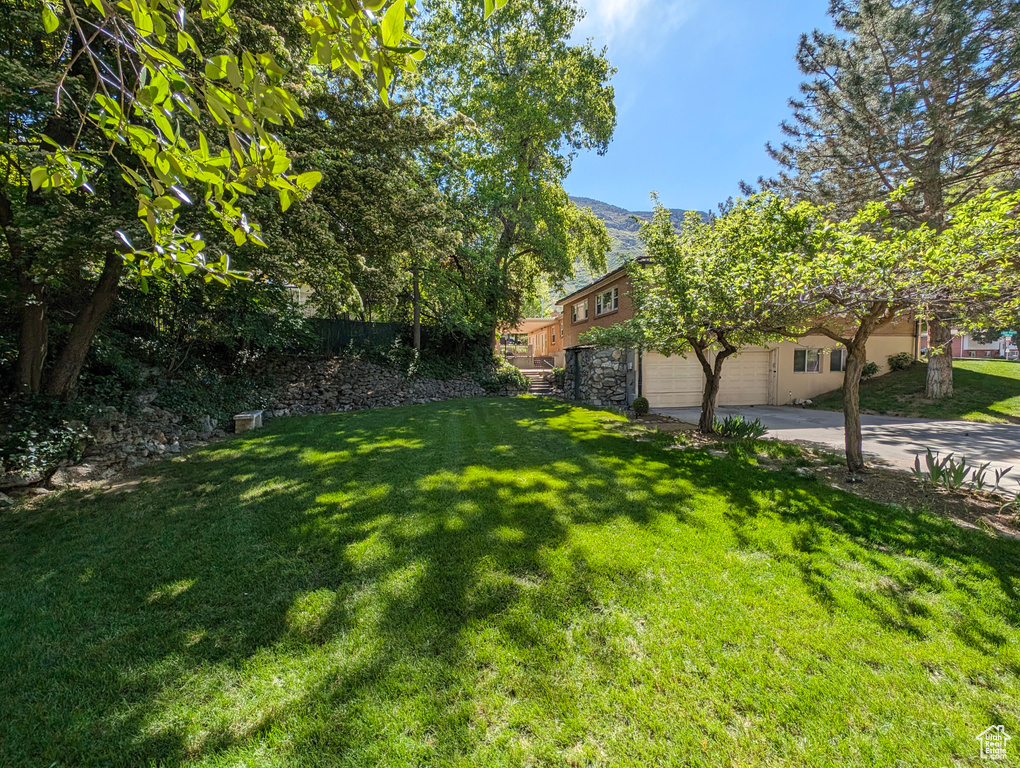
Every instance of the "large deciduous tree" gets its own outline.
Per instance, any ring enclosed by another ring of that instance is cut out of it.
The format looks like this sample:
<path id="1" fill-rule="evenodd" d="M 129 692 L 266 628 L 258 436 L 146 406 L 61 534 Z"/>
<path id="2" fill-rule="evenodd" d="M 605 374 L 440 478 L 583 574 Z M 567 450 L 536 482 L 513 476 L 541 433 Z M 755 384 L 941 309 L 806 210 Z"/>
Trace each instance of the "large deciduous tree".
<path id="1" fill-rule="evenodd" d="M 271 190 L 282 210 L 307 197 L 322 175 L 312 166 L 295 173 L 280 135 L 304 117 L 301 101 L 308 81 L 332 70 L 368 76 L 384 99 L 398 69 L 414 70 L 423 53 L 406 30 L 415 8 L 404 0 L 374 0 L 360 4 L 331 0 L 310 6 L 291 0 L 269 4 L 223 0 L 63 0 L 10 0 L 0 32 L 0 76 L 9 87 L 0 90 L 4 129 L 0 151 L 0 258 L 4 296 L 20 307 L 21 334 L 16 377 L 19 390 L 66 396 L 73 387 L 94 334 L 125 279 L 144 287 L 150 279 L 196 274 L 221 282 L 240 277 L 229 261 L 232 251 L 265 241 L 256 217 L 258 190 Z M 78 296 L 70 315 L 58 319 L 70 328 L 47 376 L 51 300 L 57 291 Z M 485 1 L 486 14 L 506 0 Z M 209 228 L 222 230 L 229 240 L 209 234 Z"/>
<path id="2" fill-rule="evenodd" d="M 1020 223 L 1015 216 L 1020 208 L 1020 193 L 1004 194 L 989 191 L 958 205 L 939 229 L 923 224 L 909 230 L 899 226 L 894 212 L 909 189 L 896 192 L 889 201 L 869 204 L 853 218 L 817 229 L 816 253 L 789 269 L 789 279 L 775 284 L 778 297 L 800 302 L 802 323 L 771 329 L 789 336 L 824 335 L 848 349 L 843 388 L 846 463 L 852 475 L 865 471 L 859 400 L 860 378 L 867 359 L 867 342 L 877 330 L 893 322 L 919 316 L 967 310 L 970 324 L 978 325 L 994 323 L 1015 314 L 1020 303 Z"/>
<path id="3" fill-rule="evenodd" d="M 635 318 L 619 328 L 593 329 L 584 340 L 603 345 L 626 343 L 640 346 L 668 355 L 694 353 L 706 376 L 698 431 L 708 434 L 714 432 L 715 409 L 726 360 L 745 346 L 764 344 L 781 336 L 775 329 L 795 322 L 805 310 L 797 297 L 776 289 L 775 284 L 809 256 L 817 214 L 811 204 L 791 204 L 768 192 L 734 202 L 722 215 L 706 222 L 698 212 L 688 212 L 679 230 L 674 227 L 669 210 L 656 201 L 652 220 L 642 225 L 639 235 L 647 248 L 648 259 L 631 267 L 632 299 L 635 304 Z"/>
<path id="4" fill-rule="evenodd" d="M 810 78 L 801 85 L 801 97 L 791 100 L 793 119 L 782 124 L 787 141 L 767 149 L 784 170 L 777 179 L 761 181 L 789 195 L 835 206 L 837 214 L 848 218 L 869 202 L 883 200 L 909 180 L 915 180 L 910 192 L 893 201 L 891 211 L 902 227 L 925 225 L 936 232 L 945 227 L 952 211 L 987 188 L 1015 183 L 1020 167 L 1020 4 L 1009 0 L 832 0 L 829 10 L 837 30 L 833 33 L 817 31 L 802 37 L 796 58 L 802 72 Z M 931 314 L 928 339 L 935 354 L 929 361 L 927 395 L 935 399 L 952 395 L 951 324 L 968 319 L 962 315 Z"/>
<path id="5" fill-rule="evenodd" d="M 421 100 L 435 105 L 445 114 L 461 113 L 473 123 L 458 136 L 455 162 L 440 174 L 441 185 L 457 206 L 464 241 L 449 264 L 465 292 L 463 308 L 494 342 L 496 329 L 514 323 L 541 276 L 557 281 L 568 277 L 578 256 L 597 269 L 603 267 L 610 244 L 604 225 L 590 211 L 577 209 L 562 187 L 576 152 L 585 150 L 606 151 L 615 125 L 611 67 L 603 52 L 570 39 L 582 11 L 570 0 L 514 0 L 485 24 L 475 3 L 443 0 L 431 4 L 421 35 L 431 41 L 428 57 L 422 62 Z"/>

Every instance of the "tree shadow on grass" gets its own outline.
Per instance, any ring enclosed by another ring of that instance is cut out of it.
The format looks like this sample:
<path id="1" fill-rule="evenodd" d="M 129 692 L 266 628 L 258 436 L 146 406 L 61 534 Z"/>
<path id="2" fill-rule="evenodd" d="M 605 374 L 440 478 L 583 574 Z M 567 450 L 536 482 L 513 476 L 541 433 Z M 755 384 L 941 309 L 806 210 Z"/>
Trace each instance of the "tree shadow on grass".
<path id="1" fill-rule="evenodd" d="M 827 486 L 812 478 L 800 478 L 788 470 L 757 472 L 747 457 L 733 455 L 714 464 L 690 463 L 684 471 L 696 483 L 703 483 L 726 495 L 732 502 L 725 515 L 741 547 L 762 549 L 796 568 L 807 591 L 830 615 L 845 611 L 854 603 L 869 608 L 879 625 L 898 630 L 917 640 L 925 640 L 941 620 L 951 619 L 953 632 L 968 645 L 986 655 L 996 655 L 1006 642 L 1004 634 L 987 626 L 987 618 L 994 617 L 1010 628 L 1020 628 L 1020 596 L 1017 592 L 1017 580 L 1020 576 L 1020 546 L 1014 541 L 963 528 L 941 516 L 925 512 L 876 504 Z M 924 597 L 940 593 L 953 605 L 952 616 L 935 619 Z M 864 584 L 855 586 L 844 571 L 847 562 L 859 562 L 868 574 Z M 785 537 L 777 541 L 770 520 L 787 522 Z"/>
<path id="2" fill-rule="evenodd" d="M 575 520 L 596 523 L 620 516 L 643 522 L 651 512 L 639 488 L 669 472 L 636 454 L 630 471 L 604 466 L 583 447 L 585 435 L 534 423 L 528 440 L 493 429 L 503 419 L 548 418 L 548 405 L 495 401 L 286 421 L 248 440 L 226 442 L 197 452 L 181 462 L 150 467 L 137 491 L 76 493 L 2 521 L 0 584 L 1 742 L 15 764 L 57 760 L 64 763 L 133 765 L 152 760 L 175 764 L 250 743 L 306 714 L 311 732 L 292 738 L 295 750 L 321 740 L 370 764 L 381 748 L 428 761 L 431 748 L 422 733 L 384 739 L 370 733 L 380 703 L 404 686 L 422 729 L 446 730 L 444 745 L 466 739 L 465 692 L 480 670 L 465 663 L 464 629 L 486 625 L 499 635 L 507 660 L 527 665 L 539 658 L 550 676 L 561 662 L 541 627 L 568 625 L 571 615 L 597 610 L 596 576 L 582 552 L 558 557 Z M 654 498 L 660 513 L 682 506 L 684 493 L 676 488 Z M 268 704 L 251 713 L 244 702 L 252 695 Z"/>
<path id="3" fill-rule="evenodd" d="M 781 473 L 765 473 L 734 459 L 715 460 L 700 452 L 670 452 L 606 431 L 603 415 L 548 399 L 468 401 L 277 422 L 264 433 L 210 447 L 176 463 L 151 467 L 137 491 L 69 494 L 0 522 L 0 747 L 13 765 L 43 763 L 133 765 L 153 761 L 171 765 L 266 746 L 282 762 L 320 755 L 320 764 L 435 763 L 467 754 L 483 737 L 513 753 L 537 713 L 569 722 L 581 716 L 562 682 L 577 674 L 576 648 L 583 647 L 585 673 L 610 678 L 623 659 L 611 641 L 613 616 L 606 597 L 619 589 L 644 590 L 629 552 L 597 557 L 573 540 L 577 527 L 649 526 L 664 516 L 690 527 L 703 522 L 689 513 L 701 495 L 727 499 L 726 521 L 740 548 L 760 549 L 796 567 L 810 595 L 833 613 L 853 599 L 873 612 L 877 624 L 923 637 L 926 618 L 915 592 L 944 588 L 929 564 L 945 563 L 975 576 L 975 596 L 990 599 L 976 579 L 994 575 L 1002 590 L 991 610 L 1016 627 L 1016 546 L 960 530 L 937 518 L 890 510 Z M 964 642 L 994 654 L 1001 634 L 975 609 L 963 612 L 955 631 Z M 878 591 L 855 594 L 838 575 L 848 556 L 885 577 Z M 892 553 L 909 552 L 920 564 L 906 568 Z M 605 637 L 577 637 L 597 630 L 605 616 Z"/>

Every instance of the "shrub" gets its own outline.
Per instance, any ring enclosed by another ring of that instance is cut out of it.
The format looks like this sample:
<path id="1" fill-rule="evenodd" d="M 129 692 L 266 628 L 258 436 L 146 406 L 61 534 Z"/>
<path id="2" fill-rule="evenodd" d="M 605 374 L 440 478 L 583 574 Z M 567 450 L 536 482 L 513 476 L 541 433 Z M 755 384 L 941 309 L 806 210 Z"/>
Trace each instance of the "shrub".
<path id="1" fill-rule="evenodd" d="M 159 393 L 152 405 L 185 414 L 186 424 L 194 426 L 203 415 L 208 415 L 220 422 L 228 422 L 235 413 L 255 408 L 262 408 L 269 404 L 277 384 L 271 376 L 256 377 L 244 374 L 225 375 L 199 362 L 180 371 L 179 375 L 159 381 Z"/>
<path id="2" fill-rule="evenodd" d="M 648 414 L 649 410 L 649 401 L 644 397 L 636 397 L 632 403 L 632 408 L 637 416 L 644 416 Z"/>
<path id="3" fill-rule="evenodd" d="M 558 389 L 563 390 L 565 387 L 565 368 L 553 368 L 552 370 L 554 386 Z"/>
<path id="4" fill-rule="evenodd" d="M 521 370 L 511 364 L 501 357 L 494 357 L 494 363 L 491 370 L 480 375 L 476 379 L 481 386 L 488 392 L 493 393 L 508 390 L 514 390 L 525 393 L 528 389 L 530 382 Z"/>
<path id="5" fill-rule="evenodd" d="M 89 431 L 82 421 L 74 417 L 82 414 L 74 413 L 74 407 L 50 398 L 36 397 L 31 399 L 0 404 L 0 410 L 8 415 L 7 422 L 0 427 L 0 471 L 16 473 L 40 473 L 46 478 L 65 460 L 77 461 L 86 447 Z"/>
<path id="6" fill-rule="evenodd" d="M 914 365 L 915 360 L 911 354 L 905 352 L 901 352 L 890 356 L 886 360 L 891 371 L 898 371 L 907 369 Z"/>
<path id="7" fill-rule="evenodd" d="M 756 439 L 760 437 L 767 431 L 767 427 L 758 419 L 751 421 L 746 420 L 742 415 L 727 416 L 721 423 L 718 419 L 714 420 L 714 430 L 722 436 L 740 439 Z"/>
<path id="8" fill-rule="evenodd" d="M 864 380 L 872 378 L 879 373 L 880 369 L 879 365 L 873 361 L 869 361 L 862 367 L 861 378 Z"/>

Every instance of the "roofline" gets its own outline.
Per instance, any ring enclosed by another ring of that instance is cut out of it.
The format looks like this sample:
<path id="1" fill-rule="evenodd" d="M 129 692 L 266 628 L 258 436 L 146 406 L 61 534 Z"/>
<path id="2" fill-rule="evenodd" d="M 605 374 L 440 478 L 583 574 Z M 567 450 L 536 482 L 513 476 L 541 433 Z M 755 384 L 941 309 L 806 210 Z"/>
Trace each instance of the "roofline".
<path id="1" fill-rule="evenodd" d="M 625 270 L 631 262 L 625 262 L 625 263 L 608 273 L 566 296 L 555 303 L 559 304 L 563 304 L 578 295 L 587 291 L 602 282 L 612 277 Z"/>

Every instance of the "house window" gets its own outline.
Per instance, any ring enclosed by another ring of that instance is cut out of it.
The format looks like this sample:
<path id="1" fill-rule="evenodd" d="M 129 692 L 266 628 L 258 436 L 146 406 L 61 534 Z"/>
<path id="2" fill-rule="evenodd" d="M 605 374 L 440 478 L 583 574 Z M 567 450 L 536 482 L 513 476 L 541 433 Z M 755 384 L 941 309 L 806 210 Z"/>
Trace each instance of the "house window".
<path id="1" fill-rule="evenodd" d="M 798 349 L 794 351 L 794 372 L 817 373 L 821 371 L 820 363 L 822 350 L 816 349 Z"/>
<path id="2" fill-rule="evenodd" d="M 618 310 L 618 286 L 596 295 L 596 307 L 595 312 L 597 316 L 612 312 Z"/>
<path id="3" fill-rule="evenodd" d="M 846 369 L 846 365 L 847 351 L 844 349 L 835 349 L 830 354 L 830 372 L 844 372 Z"/>
<path id="4" fill-rule="evenodd" d="M 969 354 L 970 357 L 976 357 L 976 352 L 974 351 L 970 351 Z"/>
<path id="5" fill-rule="evenodd" d="M 551 339 L 552 343 L 556 343 L 556 330 L 554 325 L 551 330 Z"/>
<path id="6" fill-rule="evenodd" d="M 572 316 L 572 322 L 577 323 L 587 320 L 588 316 L 588 301 L 584 299 L 584 301 L 573 304 L 571 312 Z"/>

